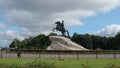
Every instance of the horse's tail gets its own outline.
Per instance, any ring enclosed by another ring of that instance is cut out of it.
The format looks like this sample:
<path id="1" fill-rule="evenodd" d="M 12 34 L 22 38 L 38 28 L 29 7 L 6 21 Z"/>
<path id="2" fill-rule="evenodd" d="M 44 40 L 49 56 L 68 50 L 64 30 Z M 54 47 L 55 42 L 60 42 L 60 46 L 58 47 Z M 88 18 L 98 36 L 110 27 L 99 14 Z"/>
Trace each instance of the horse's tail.
<path id="1" fill-rule="evenodd" d="M 53 28 L 52 31 L 55 32 L 55 29 L 57 28 Z"/>

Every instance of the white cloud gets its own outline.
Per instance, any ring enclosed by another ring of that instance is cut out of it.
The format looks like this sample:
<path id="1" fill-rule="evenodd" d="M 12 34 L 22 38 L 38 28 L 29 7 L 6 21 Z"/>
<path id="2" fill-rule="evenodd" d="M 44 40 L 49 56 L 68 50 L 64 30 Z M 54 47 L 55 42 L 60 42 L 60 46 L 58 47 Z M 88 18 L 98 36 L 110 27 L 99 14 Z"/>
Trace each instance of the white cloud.
<path id="1" fill-rule="evenodd" d="M 118 7 L 120 3 L 120 0 L 0 0 L 0 8 L 1 6 L 3 11 L 0 11 L 0 13 L 9 24 L 10 25 L 19 27 L 22 30 L 16 31 L 7 29 L 6 32 L 1 32 L 2 36 L 6 36 L 6 39 L 12 39 L 16 37 L 16 36 L 21 38 L 22 39 L 26 37 L 33 36 L 34 36 L 41 33 L 48 33 L 52 30 L 51 29 L 56 25 L 54 24 L 56 20 L 65 20 L 65 25 L 67 26 L 71 26 L 84 25 L 81 21 L 81 19 L 96 15 L 100 12 L 108 12 Z M 2 24 L 0 27 L 4 28 Z"/>
<path id="2" fill-rule="evenodd" d="M 67 26 L 72 26 L 81 25 L 83 24 L 80 20 L 84 18 L 89 17 L 95 15 L 96 15 L 97 12 L 107 12 L 117 7 L 119 2 L 119 0 L 91 0 L 93 1 L 87 0 L 50 0 L 52 1 L 40 0 L 10 0 L 10 2 L 9 2 L 6 0 L 1 0 L 0 5 L 5 8 L 6 12 L 5 16 L 8 22 L 13 25 L 21 27 L 26 28 L 31 31 L 37 32 L 41 32 L 44 33 L 44 31 L 50 31 L 51 28 L 52 30 L 55 21 L 58 20 L 64 19 Z"/>
<path id="3" fill-rule="evenodd" d="M 6 29 L 7 27 L 7 25 L 3 23 L 0 23 L 0 29 Z"/>
<path id="4" fill-rule="evenodd" d="M 11 41 L 12 40 L 16 38 L 16 37 L 21 40 L 25 38 L 16 32 L 12 30 L 8 30 L 4 32 L 0 32 L 0 39 L 7 40 Z"/>
<path id="5" fill-rule="evenodd" d="M 0 47 L 10 47 L 7 45 L 11 43 L 11 41 L 5 40 L 1 39 L 3 40 L 0 39 Z"/>
<path id="6" fill-rule="evenodd" d="M 67 26 L 72 26 L 81 25 L 83 24 L 80 20 L 83 18 L 95 15 L 97 11 L 102 12 L 100 11 L 105 12 L 110 11 L 112 9 L 116 8 L 118 5 L 118 1 L 120 0 L 91 0 L 93 1 L 87 0 L 88 1 L 82 0 L 53 0 L 49 1 L 41 0 L 33 0 L 35 1 L 29 0 L 10 0 L 10 2 L 9 2 L 6 0 L 1 0 L 1 6 L 5 7 L 7 12 L 6 13 L 6 17 L 9 23 L 11 23 L 13 25 L 26 28 L 31 31 L 39 32 L 50 31 L 50 28 L 51 30 L 53 26 L 55 21 L 58 20 L 64 19 Z"/>
<path id="7" fill-rule="evenodd" d="M 120 32 L 120 25 L 114 24 L 110 25 L 109 25 L 104 28 L 96 33 L 95 32 L 96 35 L 105 36 L 109 37 L 109 36 L 113 37 L 114 36 L 119 32 Z"/>
<path id="8" fill-rule="evenodd" d="M 86 18 L 87 17 L 96 15 L 94 11 L 80 10 L 76 10 L 74 11 L 67 11 L 60 13 L 54 13 L 53 17 L 55 17 L 54 20 L 55 21 L 61 20 L 60 21 L 64 19 L 66 25 L 69 26 L 73 26 L 80 25 L 78 26 L 83 25 L 83 23 L 79 21 L 83 18 Z"/>

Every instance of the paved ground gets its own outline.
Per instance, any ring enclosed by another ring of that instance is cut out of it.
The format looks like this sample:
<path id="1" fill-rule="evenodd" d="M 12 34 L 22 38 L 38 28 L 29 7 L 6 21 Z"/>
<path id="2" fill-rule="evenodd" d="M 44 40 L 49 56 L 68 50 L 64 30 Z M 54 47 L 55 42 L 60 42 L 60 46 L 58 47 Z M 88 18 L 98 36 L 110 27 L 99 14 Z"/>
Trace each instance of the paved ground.
<path id="1" fill-rule="evenodd" d="M 42 54 L 44 53 L 40 54 L 36 53 L 37 54 L 29 53 L 22 53 L 21 56 L 23 58 L 77 58 L 75 59 L 80 58 L 89 58 L 93 59 L 97 58 L 106 59 L 110 59 L 115 58 L 115 57 L 120 59 L 120 54 L 115 54 L 117 55 L 111 54 L 69 54 L 71 53 L 67 54 L 69 53 L 63 54 L 56 53 L 52 53 L 44 54 L 46 53 Z M 8 52 L 10 53 L 5 52 L 1 52 L 3 53 L 0 53 L 0 57 L 5 58 L 18 58 L 17 53 L 12 53 Z"/>

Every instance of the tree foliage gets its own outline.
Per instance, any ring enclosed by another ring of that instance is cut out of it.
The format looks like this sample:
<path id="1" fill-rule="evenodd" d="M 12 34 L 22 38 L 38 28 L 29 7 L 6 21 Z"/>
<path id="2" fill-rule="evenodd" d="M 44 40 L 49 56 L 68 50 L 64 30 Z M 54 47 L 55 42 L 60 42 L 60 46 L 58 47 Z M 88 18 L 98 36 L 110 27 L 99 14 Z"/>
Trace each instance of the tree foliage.
<path id="1" fill-rule="evenodd" d="M 102 37 L 94 35 L 86 34 L 80 34 L 74 33 L 72 37 L 71 38 L 72 41 L 77 43 L 78 44 L 79 44 L 86 48 L 91 49 L 95 49 L 100 48 L 104 50 L 119 50 L 120 48 L 120 33 L 119 33 L 114 37 Z M 34 49 L 32 48 L 37 49 L 46 49 L 51 43 L 50 39 L 49 41 L 49 36 L 55 36 L 58 34 L 52 33 L 51 33 L 47 36 L 43 34 L 41 34 L 35 37 L 31 37 L 27 39 L 25 39 L 21 41 L 17 39 L 12 40 L 14 41 L 8 46 L 11 48 L 15 48 L 30 49 Z"/>
<path id="2" fill-rule="evenodd" d="M 80 34 L 74 33 L 71 39 L 73 41 L 81 45 L 86 48 L 91 49 L 95 49 L 100 48 L 106 50 L 119 50 L 120 48 L 120 33 L 119 33 L 114 37 L 104 37 L 93 35 L 86 34 L 82 35 Z"/>
<path id="3" fill-rule="evenodd" d="M 16 45 L 14 40 L 10 45 L 10 48 L 15 48 L 15 46 L 19 46 L 18 48 L 27 49 L 44 49 L 48 46 L 50 45 L 51 41 L 50 42 L 49 37 L 43 34 L 41 34 L 35 37 L 31 37 L 27 39 L 22 40 L 24 41 L 19 42 L 19 45 L 17 44 Z M 17 42 L 16 42 L 16 43 L 17 43 Z"/>
<path id="4" fill-rule="evenodd" d="M 19 39 L 15 38 L 12 43 L 11 43 L 9 47 L 12 48 L 19 48 L 21 45 L 21 41 Z"/>

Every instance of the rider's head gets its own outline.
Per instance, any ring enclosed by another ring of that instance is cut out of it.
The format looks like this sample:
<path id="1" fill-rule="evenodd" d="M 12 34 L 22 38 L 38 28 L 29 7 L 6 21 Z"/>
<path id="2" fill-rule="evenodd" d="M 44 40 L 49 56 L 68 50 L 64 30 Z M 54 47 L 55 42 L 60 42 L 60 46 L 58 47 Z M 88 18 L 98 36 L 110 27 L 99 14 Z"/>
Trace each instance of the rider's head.
<path id="1" fill-rule="evenodd" d="M 64 23 L 64 20 L 62 20 L 62 23 Z"/>

